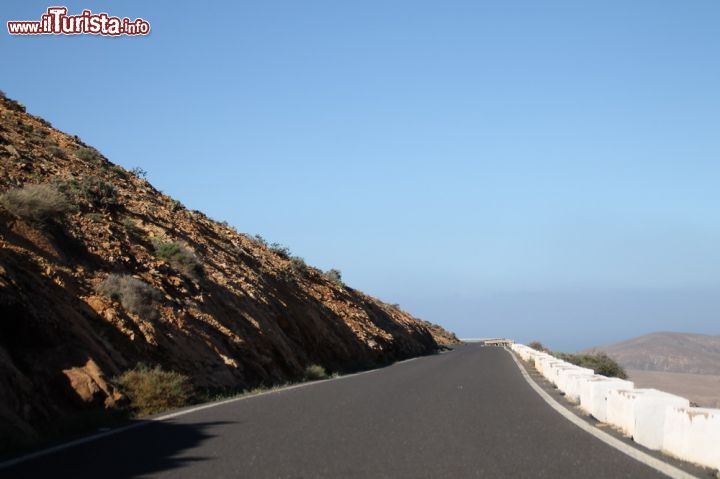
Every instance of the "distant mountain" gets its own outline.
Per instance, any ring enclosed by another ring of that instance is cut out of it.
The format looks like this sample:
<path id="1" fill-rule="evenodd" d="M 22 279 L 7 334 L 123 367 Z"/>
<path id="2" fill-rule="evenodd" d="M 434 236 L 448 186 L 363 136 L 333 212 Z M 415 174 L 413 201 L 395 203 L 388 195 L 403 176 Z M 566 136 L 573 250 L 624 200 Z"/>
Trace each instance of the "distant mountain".
<path id="1" fill-rule="evenodd" d="M 663 332 L 658 332 L 641 336 L 619 343 L 593 348 L 592 351 L 601 351 L 606 353 L 627 369 L 720 375 L 720 336 L 683 333 Z"/>

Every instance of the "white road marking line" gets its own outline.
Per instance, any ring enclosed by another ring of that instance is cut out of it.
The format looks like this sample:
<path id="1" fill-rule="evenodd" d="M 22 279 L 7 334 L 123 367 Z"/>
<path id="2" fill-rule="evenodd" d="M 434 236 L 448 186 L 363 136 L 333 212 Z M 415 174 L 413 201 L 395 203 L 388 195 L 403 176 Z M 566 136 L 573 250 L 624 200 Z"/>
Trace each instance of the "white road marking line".
<path id="1" fill-rule="evenodd" d="M 278 393 L 294 389 L 345 379 L 378 371 L 383 368 L 378 368 L 335 377 L 319 381 L 311 381 L 277 388 L 261 392 L 247 394 L 217 402 L 207 403 L 196 407 L 175 412 L 152 418 L 145 419 L 135 423 L 77 439 L 72 441 L 23 455 L 0 463 L 0 469 L 2 469 L 67 449 L 154 423 L 164 421 L 196 412 L 228 404 L 261 396 Z"/>
<path id="2" fill-rule="evenodd" d="M 640 462 L 674 479 L 698 479 L 697 477 L 679 469 L 652 456 L 640 450 L 626 444 L 607 433 L 589 424 L 575 415 L 575 414 L 559 403 L 546 392 L 529 376 L 523 365 L 519 362 L 514 353 L 506 349 L 513 359 L 527 382 L 550 406 L 567 419 L 580 428 L 612 447 Z"/>
<path id="3" fill-rule="evenodd" d="M 294 389 L 345 379 L 378 371 L 383 367 L 339 376 L 320 381 L 311 381 L 272 389 L 256 393 L 251 393 L 216 402 L 207 403 L 196 407 L 175 412 L 152 418 L 144 419 L 132 424 L 105 431 L 20 456 L 0 463 L 0 469 L 2 469 L 57 452 L 130 430 L 157 422 L 164 421 L 196 412 L 260 396 L 278 393 Z M 420 356 L 396 362 L 390 365 L 400 364 L 432 356 Z"/>

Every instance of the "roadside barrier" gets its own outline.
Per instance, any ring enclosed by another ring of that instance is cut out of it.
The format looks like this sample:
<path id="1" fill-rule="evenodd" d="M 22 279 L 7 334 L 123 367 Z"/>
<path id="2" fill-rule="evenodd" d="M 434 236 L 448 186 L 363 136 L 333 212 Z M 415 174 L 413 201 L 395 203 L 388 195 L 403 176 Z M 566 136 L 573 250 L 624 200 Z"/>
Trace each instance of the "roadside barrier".
<path id="1" fill-rule="evenodd" d="M 720 409 L 690 407 L 689 401 L 685 398 L 654 389 L 636 389 L 631 381 L 594 374 L 593 370 L 580 367 L 554 357 L 546 352 L 535 350 L 522 344 L 514 343 L 509 346 L 520 358 L 529 363 L 546 379 L 554 385 L 571 401 L 579 404 L 580 409 L 601 422 L 607 423 L 633 439 L 637 443 L 649 449 L 660 450 L 669 455 L 710 468 L 720 469 Z"/>

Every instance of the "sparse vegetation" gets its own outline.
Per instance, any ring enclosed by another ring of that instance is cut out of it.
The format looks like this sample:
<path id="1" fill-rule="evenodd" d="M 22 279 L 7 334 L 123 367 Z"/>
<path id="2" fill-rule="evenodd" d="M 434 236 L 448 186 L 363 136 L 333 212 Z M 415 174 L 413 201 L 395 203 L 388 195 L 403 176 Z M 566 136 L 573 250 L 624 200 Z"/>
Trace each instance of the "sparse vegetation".
<path id="1" fill-rule="evenodd" d="M 290 262 L 287 268 L 281 272 L 281 277 L 284 281 L 289 282 L 293 282 L 305 276 L 307 273 L 308 268 L 303 258 L 297 256 L 293 256 L 289 258 Z"/>
<path id="2" fill-rule="evenodd" d="M 544 347 L 544 346 L 541 342 L 537 341 L 531 341 L 527 346 L 531 348 L 541 352 L 548 352 L 548 349 Z"/>
<path id="3" fill-rule="evenodd" d="M 101 157 L 100 153 L 96 150 L 92 148 L 86 147 L 82 147 L 76 151 L 75 154 L 76 157 L 84 161 L 100 161 Z"/>
<path id="4" fill-rule="evenodd" d="M 147 171 L 140 167 L 135 167 L 130 170 L 130 173 L 134 175 L 140 179 L 145 180 L 147 179 Z"/>
<path id="5" fill-rule="evenodd" d="M 307 270 L 307 265 L 302 257 L 296 256 L 292 256 L 290 259 L 290 268 L 293 273 L 298 276 L 301 276 L 305 274 Z"/>
<path id="6" fill-rule="evenodd" d="M 176 269 L 192 277 L 196 277 L 202 273 L 202 268 L 199 260 L 193 251 L 189 247 L 182 243 L 174 241 L 169 241 L 157 240 L 153 242 L 156 256 L 172 265 Z"/>
<path id="7" fill-rule="evenodd" d="M 102 221 L 103 217 L 101 214 L 97 213 L 89 213 L 87 216 L 90 220 L 96 223 L 98 223 Z"/>
<path id="8" fill-rule="evenodd" d="M 287 259 L 290 257 L 291 253 L 290 249 L 287 247 L 279 243 L 272 243 L 269 247 L 270 250 L 281 257 Z"/>
<path id="9" fill-rule="evenodd" d="M 627 379 L 627 374 L 623 367 L 604 353 L 590 354 L 555 353 L 555 357 L 576 365 L 594 370 L 596 374 L 623 379 Z"/>
<path id="10" fill-rule="evenodd" d="M 23 122 L 20 120 L 18 120 L 18 127 L 23 131 L 28 133 L 32 133 L 34 129 L 32 125 L 31 124 L 27 124 Z"/>
<path id="11" fill-rule="evenodd" d="M 160 298 L 160 293 L 145 282 L 128 275 L 123 275 L 111 274 L 98 286 L 98 292 L 112 299 L 120 302 L 124 309 L 142 318 L 149 319 L 154 319 L 158 317 L 158 301 Z"/>
<path id="12" fill-rule="evenodd" d="M 175 199 L 171 199 L 170 204 L 170 208 L 172 212 L 175 212 L 182 209 L 185 209 L 185 206 L 179 201 Z"/>
<path id="13" fill-rule="evenodd" d="M 324 367 L 320 365 L 316 364 L 312 364 L 306 367 L 304 375 L 306 380 L 316 380 L 325 379 L 329 377 Z"/>
<path id="14" fill-rule="evenodd" d="M 336 269 L 331 269 L 323 273 L 324 278 L 329 281 L 339 286 L 344 286 L 342 279 L 342 275 L 340 271 Z"/>
<path id="15" fill-rule="evenodd" d="M 45 224 L 58 217 L 70 211 L 70 205 L 66 197 L 58 188 L 53 185 L 47 184 L 29 184 L 21 188 L 8 191 L 0 196 L 0 205 L 16 217 L 38 224 Z"/>
<path id="16" fill-rule="evenodd" d="M 623 379 L 627 379 L 627 374 L 623 367 L 610 357 L 603 353 L 583 354 L 585 353 L 574 353 L 552 352 L 539 341 L 531 341 L 527 346 L 538 351 L 548 353 L 560 359 L 581 367 L 592 369 L 598 374 L 610 377 L 617 377 Z"/>
<path id="17" fill-rule="evenodd" d="M 51 143 L 46 146 L 46 151 L 52 156 L 61 158 L 65 158 L 65 151 L 57 145 Z"/>
<path id="18" fill-rule="evenodd" d="M 127 233 L 132 236 L 137 236 L 141 231 L 136 222 L 131 217 L 127 216 L 123 216 L 121 220 L 120 219 L 120 224 L 124 227 Z"/>
<path id="19" fill-rule="evenodd" d="M 262 246 L 267 247 L 268 245 L 267 240 L 266 242 L 265 238 L 258 234 L 257 233 L 254 237 L 254 240 L 259 244 Z"/>
<path id="20" fill-rule="evenodd" d="M 117 205 L 118 202 L 116 189 L 111 183 L 107 182 L 100 178 L 95 176 L 89 176 L 82 179 L 78 186 L 79 191 L 83 198 L 89 202 L 92 206 L 105 208 Z"/>
<path id="21" fill-rule="evenodd" d="M 193 398 L 193 389 L 187 376 L 177 372 L 163 370 L 160 366 L 150 367 L 144 364 L 138 364 L 135 368 L 125 372 L 114 380 L 119 389 L 127 396 L 130 402 L 130 408 L 139 416 L 149 415 L 176 408 L 182 407 L 190 403 Z"/>

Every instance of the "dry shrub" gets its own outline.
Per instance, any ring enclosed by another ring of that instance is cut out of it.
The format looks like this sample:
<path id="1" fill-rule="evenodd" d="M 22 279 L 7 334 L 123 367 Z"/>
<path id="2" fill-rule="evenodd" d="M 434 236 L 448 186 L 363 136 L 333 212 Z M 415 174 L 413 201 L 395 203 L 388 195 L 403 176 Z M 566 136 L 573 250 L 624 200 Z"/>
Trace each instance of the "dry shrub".
<path id="1" fill-rule="evenodd" d="M 307 265 L 302 257 L 294 256 L 290 258 L 290 262 L 289 266 L 291 274 L 295 277 L 304 277 L 307 273 Z"/>
<path id="2" fill-rule="evenodd" d="M 305 379 L 309 380 L 313 380 L 326 379 L 328 375 L 324 367 L 320 365 L 316 364 L 310 364 L 305 370 Z"/>
<path id="3" fill-rule="evenodd" d="M 64 194 L 58 190 L 55 186 L 47 184 L 28 184 L 21 188 L 8 191 L 0 196 L 0 204 L 13 215 L 19 218 L 32 222 L 40 224 L 44 224 L 59 216 L 61 216 L 70 211 L 71 206 Z"/>
<path id="4" fill-rule="evenodd" d="M 179 408 L 189 404 L 193 397 L 193 388 L 187 376 L 177 372 L 163 370 L 160 366 L 150 367 L 141 363 L 134 368 L 125 372 L 113 380 L 129 400 L 131 409 L 138 415 L 142 416 L 159 413 L 171 409 Z"/>
<path id="5" fill-rule="evenodd" d="M 123 275 L 111 274 L 98 286 L 98 292 L 110 298 L 120 302 L 124 309 L 144 319 L 156 319 L 158 316 L 158 301 L 160 298 L 160 293 L 148 284 L 138 279 L 128 275 Z"/>

